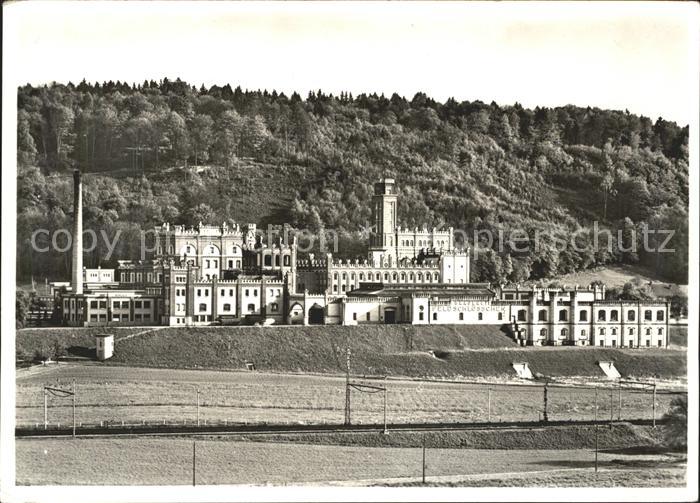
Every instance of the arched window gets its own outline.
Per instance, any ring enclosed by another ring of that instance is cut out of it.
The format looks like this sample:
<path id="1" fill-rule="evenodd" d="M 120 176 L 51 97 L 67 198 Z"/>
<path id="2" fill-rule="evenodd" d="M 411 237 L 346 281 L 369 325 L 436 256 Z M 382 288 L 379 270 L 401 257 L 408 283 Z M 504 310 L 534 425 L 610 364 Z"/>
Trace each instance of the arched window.
<path id="1" fill-rule="evenodd" d="M 518 313 L 518 321 L 526 321 L 526 311 L 524 310 L 519 310 Z"/>
<path id="2" fill-rule="evenodd" d="M 547 321 L 547 310 L 543 309 L 538 312 L 538 321 Z"/>
<path id="3" fill-rule="evenodd" d="M 659 310 L 658 312 L 657 310 L 657 321 L 664 321 L 664 312 L 663 310 Z"/>
<path id="4" fill-rule="evenodd" d="M 646 310 L 644 316 L 646 321 L 651 321 L 652 319 L 652 311 L 650 310 Z"/>
<path id="5" fill-rule="evenodd" d="M 380 273 L 376 273 L 375 278 L 376 281 L 380 281 Z"/>
<path id="6" fill-rule="evenodd" d="M 426 273 L 426 282 L 431 282 L 432 278 L 431 273 Z"/>
<path id="7" fill-rule="evenodd" d="M 333 279 L 337 280 L 338 278 L 338 274 L 337 272 L 333 274 Z"/>
<path id="8" fill-rule="evenodd" d="M 610 321 L 618 321 L 618 311 L 616 310 L 612 310 L 610 313 Z"/>
<path id="9" fill-rule="evenodd" d="M 540 336 L 545 337 L 547 336 L 547 330 L 546 328 L 542 328 L 540 331 Z"/>
<path id="10" fill-rule="evenodd" d="M 423 277 L 422 273 L 417 273 L 417 279 L 420 283 L 421 281 L 422 283 Z"/>
<path id="11" fill-rule="evenodd" d="M 627 320 L 630 321 L 635 321 L 636 317 L 636 314 L 634 310 L 629 310 L 627 316 Z"/>
<path id="12" fill-rule="evenodd" d="M 579 316 L 579 321 L 586 322 L 587 320 L 587 311 L 580 311 Z"/>
<path id="13" fill-rule="evenodd" d="M 566 328 L 562 328 L 561 331 L 561 336 L 566 337 L 564 336 L 568 336 L 568 330 Z"/>
<path id="14" fill-rule="evenodd" d="M 388 283 L 389 278 L 389 274 L 387 273 L 385 273 L 384 276 L 384 281 L 387 281 Z"/>
<path id="15" fill-rule="evenodd" d="M 568 311 L 566 310 L 560 310 L 559 313 L 559 321 L 568 321 Z"/>
<path id="16" fill-rule="evenodd" d="M 600 328 L 599 334 L 601 335 L 605 335 L 606 333 L 606 329 L 604 328 Z"/>
<path id="17" fill-rule="evenodd" d="M 402 272 L 401 275 L 401 280 L 402 282 L 406 280 L 406 274 Z"/>
<path id="18" fill-rule="evenodd" d="M 598 313 L 598 321 L 606 321 L 606 312 L 603 310 L 599 310 Z"/>
<path id="19" fill-rule="evenodd" d="M 364 278 L 364 273 L 360 272 L 362 273 L 359 273 L 359 280 L 363 280 Z"/>

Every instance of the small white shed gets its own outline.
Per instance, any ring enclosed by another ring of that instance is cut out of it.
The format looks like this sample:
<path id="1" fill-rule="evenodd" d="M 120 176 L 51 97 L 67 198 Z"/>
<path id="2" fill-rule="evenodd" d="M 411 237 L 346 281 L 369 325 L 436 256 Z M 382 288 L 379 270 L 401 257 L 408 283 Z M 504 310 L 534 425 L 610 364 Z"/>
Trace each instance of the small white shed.
<path id="1" fill-rule="evenodd" d="M 111 334 L 96 334 L 96 355 L 98 360 L 103 361 L 113 356 L 114 350 L 114 336 Z"/>

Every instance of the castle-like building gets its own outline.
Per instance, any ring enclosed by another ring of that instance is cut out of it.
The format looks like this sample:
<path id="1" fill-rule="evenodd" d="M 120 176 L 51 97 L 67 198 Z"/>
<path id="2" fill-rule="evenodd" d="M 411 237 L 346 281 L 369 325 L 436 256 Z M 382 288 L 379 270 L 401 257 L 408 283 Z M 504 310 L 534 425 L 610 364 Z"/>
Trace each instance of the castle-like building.
<path id="1" fill-rule="evenodd" d="M 76 326 L 137 325 L 188 326 L 218 324 L 412 324 L 486 324 L 503 326 L 523 345 L 583 345 L 641 347 L 668 347 L 668 304 L 663 302 L 606 301 L 604 286 L 567 289 L 493 285 L 470 282 L 470 249 L 460 249 L 454 242 L 453 229 L 405 229 L 397 226 L 397 194 L 395 180 L 386 178 L 375 184 L 372 211 L 373 226 L 365 260 L 337 260 L 329 253 L 322 257 L 298 258 L 295 238 L 262 241 L 254 224 L 213 226 L 200 224 L 195 228 L 164 224 L 154 230 L 150 256 L 144 261 L 119 261 L 117 270 L 82 268 L 82 240 L 74 239 L 72 283 L 57 293 L 57 305 L 65 324 Z M 82 203 L 80 175 L 75 172 L 75 235 L 82 231 Z"/>

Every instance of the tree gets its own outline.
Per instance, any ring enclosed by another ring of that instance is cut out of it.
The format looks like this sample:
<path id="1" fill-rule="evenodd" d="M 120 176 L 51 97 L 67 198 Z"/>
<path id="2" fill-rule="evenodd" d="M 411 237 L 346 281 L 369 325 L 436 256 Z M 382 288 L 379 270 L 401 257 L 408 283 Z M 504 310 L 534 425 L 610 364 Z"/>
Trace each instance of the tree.
<path id="1" fill-rule="evenodd" d="M 209 157 L 209 151 L 214 141 L 214 135 L 213 131 L 214 121 L 209 115 L 197 114 L 194 118 L 190 127 L 192 143 L 192 148 L 195 160 L 195 165 L 198 165 L 200 160 L 206 162 Z"/>
<path id="2" fill-rule="evenodd" d="M 607 218 L 607 207 L 608 199 L 609 195 L 615 195 L 613 189 L 615 179 L 611 173 L 606 173 L 603 178 L 601 182 L 601 190 L 603 191 L 604 203 L 604 210 L 603 219 L 606 220 Z"/>
<path id="3" fill-rule="evenodd" d="M 669 411 L 664 414 L 665 422 L 663 428 L 665 444 L 674 449 L 687 449 L 687 395 L 676 396 L 671 402 Z"/>
<path id="4" fill-rule="evenodd" d="M 32 303 L 32 295 L 25 291 L 17 288 L 16 293 L 16 328 L 23 328 L 26 323 Z"/>
<path id="5" fill-rule="evenodd" d="M 222 113 L 220 117 L 216 122 L 215 131 L 215 139 L 213 148 L 214 160 L 230 168 L 233 160 L 237 155 L 242 133 L 243 123 L 240 115 L 235 111 L 229 110 Z"/>

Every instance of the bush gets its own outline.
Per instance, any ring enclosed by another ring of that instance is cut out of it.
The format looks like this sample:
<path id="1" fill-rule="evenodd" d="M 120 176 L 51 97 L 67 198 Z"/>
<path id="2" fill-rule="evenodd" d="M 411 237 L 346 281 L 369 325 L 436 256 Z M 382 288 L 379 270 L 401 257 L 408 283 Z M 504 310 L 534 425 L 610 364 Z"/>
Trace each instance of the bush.
<path id="1" fill-rule="evenodd" d="M 663 416 L 666 421 L 664 427 L 664 439 L 667 446 L 674 449 L 687 449 L 687 396 L 680 396 L 672 400 L 670 410 Z"/>

